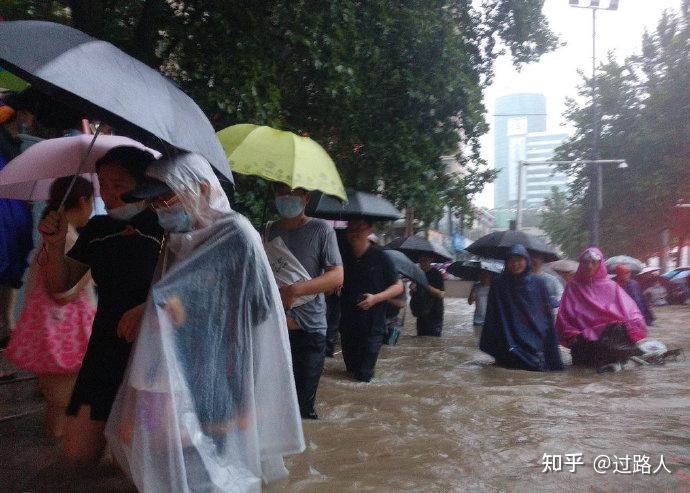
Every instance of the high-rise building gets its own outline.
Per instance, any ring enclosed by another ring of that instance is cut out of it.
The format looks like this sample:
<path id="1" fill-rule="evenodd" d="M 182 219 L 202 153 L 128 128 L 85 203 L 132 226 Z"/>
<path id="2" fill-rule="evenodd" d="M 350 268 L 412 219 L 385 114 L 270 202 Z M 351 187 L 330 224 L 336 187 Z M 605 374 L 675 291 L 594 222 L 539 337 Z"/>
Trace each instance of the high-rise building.
<path id="1" fill-rule="evenodd" d="M 504 95 L 496 100 L 494 125 L 495 147 L 495 168 L 500 171 L 495 182 L 494 193 L 494 209 L 506 209 L 515 208 L 517 199 L 518 161 L 526 159 L 527 136 L 529 133 L 542 132 L 546 131 L 546 100 L 542 94 L 530 93 Z"/>
<path id="2" fill-rule="evenodd" d="M 562 172 L 557 172 L 553 166 L 547 165 L 530 164 L 524 168 L 524 186 L 523 195 L 524 199 L 523 208 L 540 208 L 544 203 L 545 199 L 550 196 L 554 187 L 563 190 L 567 185 L 567 176 Z M 558 134 L 542 132 L 527 133 L 525 160 L 530 161 L 544 161 L 553 159 L 555 149 L 568 139 L 568 135 L 563 133 Z"/>

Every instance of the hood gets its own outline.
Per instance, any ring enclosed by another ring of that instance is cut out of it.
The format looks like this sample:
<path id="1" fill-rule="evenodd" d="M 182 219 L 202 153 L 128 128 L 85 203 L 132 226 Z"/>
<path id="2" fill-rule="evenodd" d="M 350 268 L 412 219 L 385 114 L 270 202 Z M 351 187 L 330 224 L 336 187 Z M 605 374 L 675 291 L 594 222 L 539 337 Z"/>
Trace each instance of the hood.
<path id="1" fill-rule="evenodd" d="M 589 247 L 583 251 L 578 258 L 580 264 L 575 275 L 575 279 L 585 281 L 609 279 L 605 264 L 605 258 L 601 250 L 596 247 Z M 598 259 L 600 260 L 598 271 L 590 278 L 583 263 L 582 262 L 585 257 L 590 257 Z"/>
<path id="2" fill-rule="evenodd" d="M 508 264 L 507 260 L 513 256 L 519 256 L 525 258 L 527 263 L 525 271 L 522 272 L 519 277 L 523 277 L 531 272 L 531 261 L 529 253 L 525 247 L 521 244 L 516 244 L 511 247 L 509 251 L 508 255 L 506 259 L 506 266 L 504 272 L 510 277 L 515 277 L 509 271 L 507 266 Z"/>

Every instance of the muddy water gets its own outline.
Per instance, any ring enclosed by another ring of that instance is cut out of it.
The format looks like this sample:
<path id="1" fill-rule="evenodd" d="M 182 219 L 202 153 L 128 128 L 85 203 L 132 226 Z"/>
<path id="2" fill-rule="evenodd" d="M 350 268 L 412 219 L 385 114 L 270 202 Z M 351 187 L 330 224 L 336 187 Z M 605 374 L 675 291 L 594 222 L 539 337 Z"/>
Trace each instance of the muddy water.
<path id="1" fill-rule="evenodd" d="M 487 364 L 491 359 L 476 350 L 477 342 L 472 333 L 471 310 L 464 299 L 447 299 L 443 338 L 415 338 L 411 316 L 397 346 L 383 348 L 374 381 L 366 385 L 348 379 L 340 356 L 328 361 L 318 396 L 319 422 L 305 422 L 306 453 L 288 459 L 291 477 L 267 491 L 588 491 L 690 491 L 690 361 L 662 366 L 629 369 L 615 374 L 598 374 L 591 370 L 573 370 L 545 374 L 506 370 Z M 690 347 L 690 306 L 659 309 L 657 326 L 650 329 L 650 336 L 664 340 L 669 347 Z M 633 455 L 647 455 L 652 471 L 658 467 L 662 453 L 669 473 L 662 469 L 656 474 L 622 474 L 633 469 Z M 561 456 L 563 472 L 543 472 L 543 454 Z M 608 473 L 600 474 L 593 469 L 594 458 L 605 454 L 612 460 Z M 564 454 L 581 454 L 583 464 L 571 473 Z"/>

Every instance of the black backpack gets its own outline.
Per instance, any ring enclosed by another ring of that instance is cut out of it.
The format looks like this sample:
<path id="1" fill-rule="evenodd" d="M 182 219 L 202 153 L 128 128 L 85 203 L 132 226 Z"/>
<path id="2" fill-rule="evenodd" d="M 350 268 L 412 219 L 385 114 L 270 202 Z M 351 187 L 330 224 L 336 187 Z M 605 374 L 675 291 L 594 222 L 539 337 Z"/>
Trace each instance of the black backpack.
<path id="1" fill-rule="evenodd" d="M 419 318 L 423 318 L 431 312 L 433 301 L 426 289 L 417 285 L 417 289 L 412 293 L 410 301 L 410 309 L 414 317 Z"/>

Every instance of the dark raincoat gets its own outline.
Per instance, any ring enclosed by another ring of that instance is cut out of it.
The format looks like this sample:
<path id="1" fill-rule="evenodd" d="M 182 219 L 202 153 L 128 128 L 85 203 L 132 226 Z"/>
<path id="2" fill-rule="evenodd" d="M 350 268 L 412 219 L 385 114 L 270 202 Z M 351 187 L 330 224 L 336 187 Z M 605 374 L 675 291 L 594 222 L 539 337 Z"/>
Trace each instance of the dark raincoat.
<path id="1" fill-rule="evenodd" d="M 491 286 L 488 299 L 485 321 L 480 342 L 480 349 L 495 358 L 497 364 L 504 367 L 537 371 L 551 371 L 563 369 L 555 331 L 552 312 L 549 301 L 549 295 L 544 281 L 538 276 L 531 274 L 529 255 L 526 249 L 521 245 L 514 245 L 510 251 L 510 256 L 520 256 L 526 258 L 527 266 L 524 272 L 516 276 L 511 274 L 507 268 Z"/>

